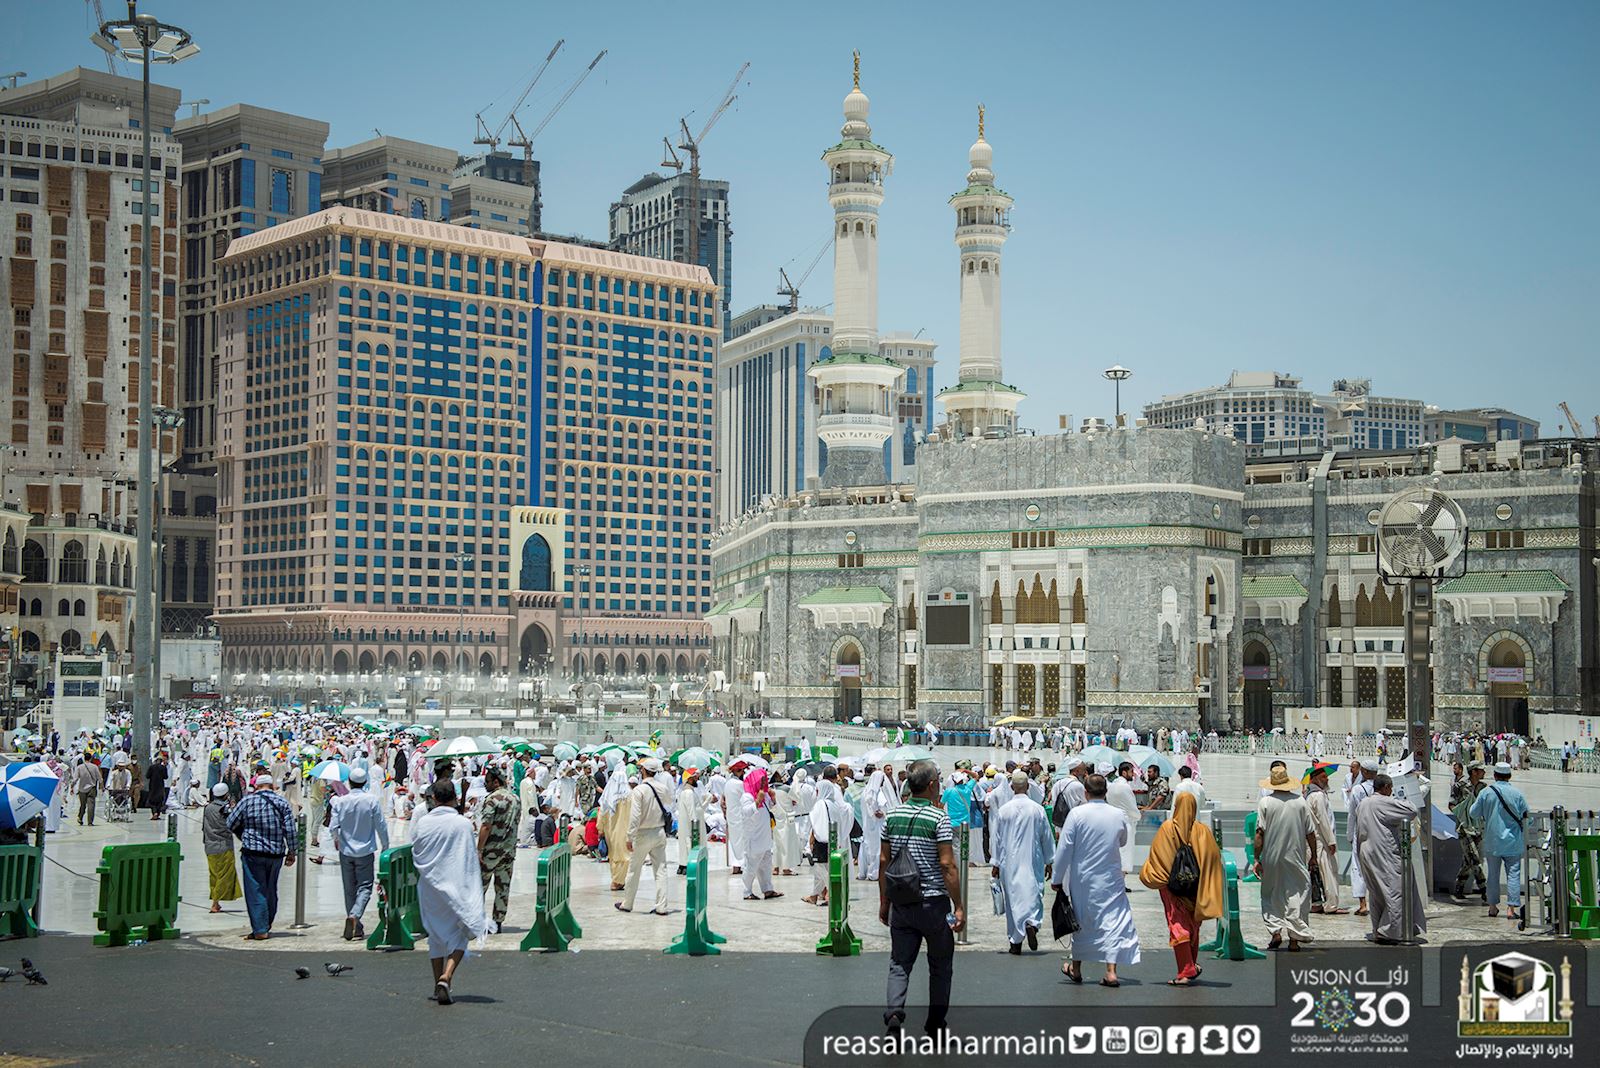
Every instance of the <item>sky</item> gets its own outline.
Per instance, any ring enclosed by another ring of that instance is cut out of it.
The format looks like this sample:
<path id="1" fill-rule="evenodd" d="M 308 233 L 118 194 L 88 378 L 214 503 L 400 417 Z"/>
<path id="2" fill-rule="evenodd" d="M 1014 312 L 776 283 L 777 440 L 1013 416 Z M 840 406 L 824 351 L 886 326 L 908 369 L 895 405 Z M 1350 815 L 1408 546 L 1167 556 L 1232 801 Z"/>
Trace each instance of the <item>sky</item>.
<path id="1" fill-rule="evenodd" d="M 958 356 L 957 256 L 948 196 L 963 186 L 979 101 L 986 105 L 997 183 L 1017 199 L 1005 258 L 1004 377 L 1027 392 L 1022 425 L 1051 431 L 1060 415 L 1110 417 L 1113 391 L 1099 371 L 1115 363 L 1132 368 L 1123 408 L 1225 381 L 1231 370 L 1280 370 L 1324 390 L 1335 377 L 1371 377 L 1374 392 L 1448 406 L 1506 405 L 1556 431 L 1562 399 L 1587 423 L 1600 405 L 1600 5 L 1587 0 L 1348 2 L 899 2 L 816 6 L 739 1 L 705 4 L 373 0 L 160 0 L 143 8 L 192 32 L 204 52 L 158 78 L 215 107 L 239 101 L 327 120 L 332 148 L 383 133 L 470 150 L 477 111 L 497 123 L 557 38 L 567 43 L 518 116 L 531 130 L 600 48 L 609 54 L 538 139 L 547 230 L 605 238 L 608 202 L 661 160 L 661 140 L 685 113 L 698 131 L 743 62 L 752 65 L 703 147 L 704 174 L 732 182 L 734 309 L 775 301 L 779 267 L 800 274 L 830 234 L 821 152 L 837 140 L 853 49 L 860 49 L 874 139 L 896 155 L 880 230 L 880 326 L 937 339 L 941 382 L 953 382 Z M 0 71 L 23 69 L 36 78 L 103 61 L 89 42 L 90 6 L 77 0 L 1 0 Z M 831 302 L 831 257 L 804 284 L 804 304 Z"/>

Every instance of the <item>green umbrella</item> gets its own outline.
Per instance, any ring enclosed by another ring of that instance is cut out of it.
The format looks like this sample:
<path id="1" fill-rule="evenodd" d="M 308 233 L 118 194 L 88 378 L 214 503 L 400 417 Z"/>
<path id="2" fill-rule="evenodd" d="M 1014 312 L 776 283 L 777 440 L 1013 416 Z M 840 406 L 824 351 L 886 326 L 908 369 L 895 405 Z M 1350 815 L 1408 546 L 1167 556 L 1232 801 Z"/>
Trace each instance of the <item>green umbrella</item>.
<path id="1" fill-rule="evenodd" d="M 554 745 L 552 752 L 553 756 L 559 760 L 569 760 L 576 759 L 579 755 L 579 751 L 577 747 L 569 742 L 559 742 Z"/>
<path id="2" fill-rule="evenodd" d="M 717 755 L 702 747 L 695 746 L 680 750 L 672 754 L 670 758 L 671 762 L 681 768 L 696 768 L 704 770 L 718 766 L 723 762 Z"/>

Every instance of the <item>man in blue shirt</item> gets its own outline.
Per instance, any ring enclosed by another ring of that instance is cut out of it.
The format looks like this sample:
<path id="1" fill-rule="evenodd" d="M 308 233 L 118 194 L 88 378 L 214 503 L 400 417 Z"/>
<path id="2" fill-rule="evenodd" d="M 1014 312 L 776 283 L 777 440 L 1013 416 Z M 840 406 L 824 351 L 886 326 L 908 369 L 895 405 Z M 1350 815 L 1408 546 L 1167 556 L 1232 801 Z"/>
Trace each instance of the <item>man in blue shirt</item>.
<path id="1" fill-rule="evenodd" d="M 951 782 L 943 791 L 941 799 L 950 821 L 959 847 L 960 836 L 964 833 L 963 828 L 982 827 L 982 815 L 981 799 L 975 802 L 974 795 L 976 786 L 971 777 L 971 761 L 963 759 L 956 762 L 955 769 Z M 977 861 L 969 857 L 969 867 L 977 867 Z"/>
<path id="2" fill-rule="evenodd" d="M 368 788 L 368 769 L 356 765 L 349 773 L 350 790 L 342 796 L 333 798 L 329 826 L 339 856 L 346 914 L 343 938 L 348 941 L 364 937 L 363 914 L 373 892 L 377 854 L 388 848 L 387 824 L 378 795 Z"/>
<path id="3" fill-rule="evenodd" d="M 1528 803 L 1520 790 L 1510 785 L 1511 769 L 1509 763 L 1502 761 L 1493 765 L 1494 781 L 1479 792 L 1469 811 L 1470 818 L 1482 826 L 1482 851 L 1487 867 L 1489 916 L 1498 916 L 1500 872 L 1503 864 L 1506 873 L 1507 917 L 1518 918 L 1520 904 L 1520 864 L 1525 847 L 1524 824 L 1528 811 Z"/>

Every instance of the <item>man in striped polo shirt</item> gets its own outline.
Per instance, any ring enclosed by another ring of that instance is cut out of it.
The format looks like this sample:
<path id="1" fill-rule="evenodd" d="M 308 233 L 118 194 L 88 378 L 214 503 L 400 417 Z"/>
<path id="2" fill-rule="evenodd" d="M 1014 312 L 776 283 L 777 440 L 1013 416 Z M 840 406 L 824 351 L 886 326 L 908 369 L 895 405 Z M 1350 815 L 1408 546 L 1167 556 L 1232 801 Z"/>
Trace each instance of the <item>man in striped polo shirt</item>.
<path id="1" fill-rule="evenodd" d="M 965 923 L 951 823 L 946 812 L 937 803 L 941 786 L 940 773 L 931 759 L 914 762 L 906 773 L 911 799 L 889 811 L 885 821 L 879 859 L 880 921 L 890 928 L 891 950 L 885 1023 L 892 1032 L 903 1028 L 909 979 L 924 939 L 928 948 L 930 1006 L 924 1030 L 931 1035 L 945 1027 L 953 975 L 954 935 Z M 909 903 L 891 899 L 890 867 L 903 849 L 916 868 L 919 886 L 906 894 Z"/>

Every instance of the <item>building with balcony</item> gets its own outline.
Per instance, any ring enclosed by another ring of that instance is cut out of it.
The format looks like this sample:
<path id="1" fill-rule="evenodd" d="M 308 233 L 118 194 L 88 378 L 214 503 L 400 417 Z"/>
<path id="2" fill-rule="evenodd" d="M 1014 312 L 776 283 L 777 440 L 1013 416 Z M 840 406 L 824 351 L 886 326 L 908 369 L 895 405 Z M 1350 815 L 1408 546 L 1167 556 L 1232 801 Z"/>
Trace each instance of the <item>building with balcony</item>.
<path id="1" fill-rule="evenodd" d="M 19 660 L 40 665 L 55 653 L 97 648 L 121 659 L 128 654 L 139 433 L 137 411 L 143 314 L 156 316 L 153 393 L 156 405 L 176 404 L 178 249 L 180 146 L 170 135 L 178 90 L 152 86 L 154 219 L 144 217 L 139 81 L 80 68 L 46 80 L 0 92 L 0 190 L 0 292 L 5 292 L 10 343 L 3 375 L 8 387 L 0 417 L 0 508 L 30 516 L 24 534 L 6 525 L 16 544 L 16 644 Z M 139 287 L 146 222 L 155 223 L 151 291 L 145 295 Z M 164 432 L 157 444 L 162 459 L 175 458 L 180 441 Z"/>

